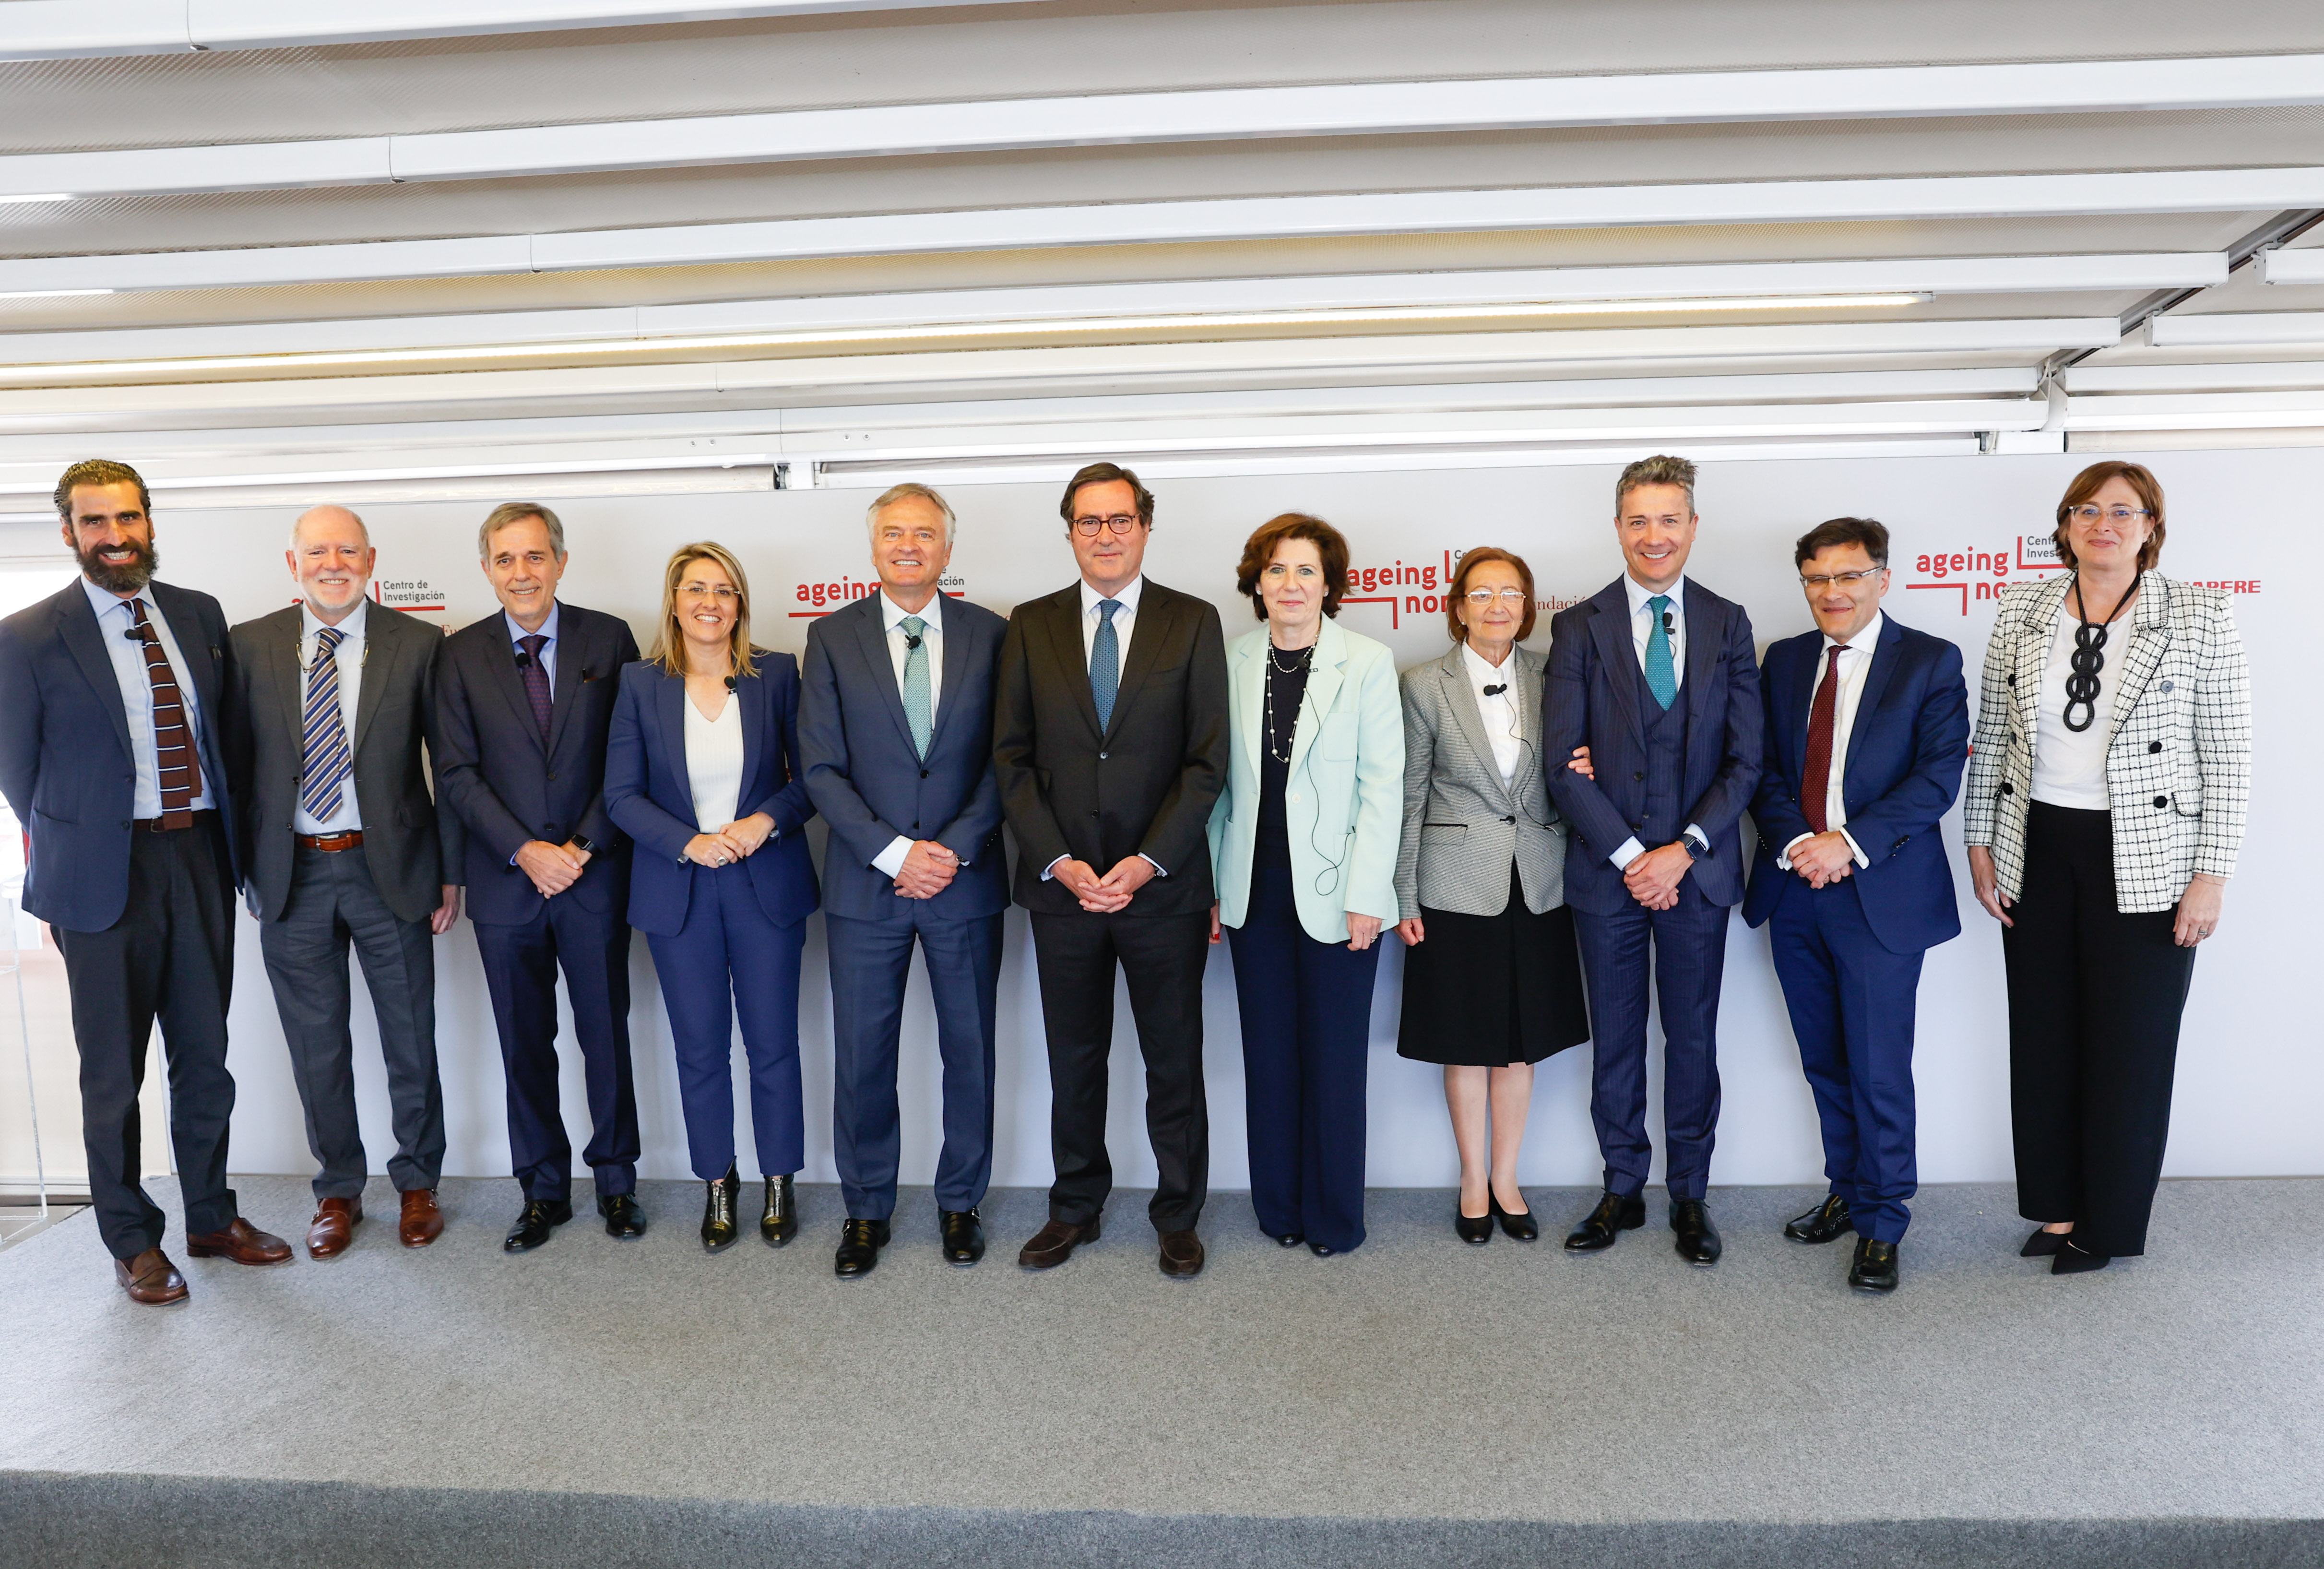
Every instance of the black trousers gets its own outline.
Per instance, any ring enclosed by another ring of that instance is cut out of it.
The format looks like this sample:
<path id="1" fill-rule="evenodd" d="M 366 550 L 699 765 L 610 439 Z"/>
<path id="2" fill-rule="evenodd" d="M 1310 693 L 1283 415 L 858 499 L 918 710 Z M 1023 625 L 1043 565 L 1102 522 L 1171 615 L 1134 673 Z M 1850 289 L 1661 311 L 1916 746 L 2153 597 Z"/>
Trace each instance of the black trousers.
<path id="1" fill-rule="evenodd" d="M 1126 980 L 1146 1069 L 1148 1130 L 1159 1173 L 1148 1215 L 1157 1232 L 1194 1228 L 1206 1197 L 1209 1131 L 1203 1073 L 1202 985 L 1209 950 L 1207 914 L 1142 916 L 1079 913 L 1031 915 L 1052 1083 L 1052 1139 L 1056 1177 L 1051 1190 L 1050 1216 L 1068 1223 L 1087 1224 L 1097 1219 L 1111 1187 L 1112 1173 L 1105 1140 L 1116 964 Z"/>
<path id="2" fill-rule="evenodd" d="M 2035 803 L 2029 809 L 2024 887 L 2004 934 L 2010 1020 L 2014 1136 L 2022 1216 L 2040 1223 L 2073 1222 L 2080 1246 L 2111 1256 L 2141 1255 L 2164 1154 L 2180 1028 L 2196 951 L 2173 942 L 2174 910 L 2125 915 L 2116 909 L 2110 814 Z"/>
<path id="3" fill-rule="evenodd" d="M 233 882 L 223 831 L 215 814 L 204 812 L 189 829 L 157 833 L 133 830 L 127 902 L 120 920 L 100 933 L 52 929 L 66 967 L 78 1058 L 84 1133 L 93 1205 L 103 1241 L 115 1258 L 127 1259 L 161 1244 L 165 1216 L 142 1189 L 139 1103 L 153 1024 L 161 1022 L 170 1077 L 171 1131 L 189 1235 L 225 1230 L 238 1214 L 235 1193 L 226 1186 L 226 1155 L 235 1086 L 226 1066 L 226 1017 L 233 968 Z"/>

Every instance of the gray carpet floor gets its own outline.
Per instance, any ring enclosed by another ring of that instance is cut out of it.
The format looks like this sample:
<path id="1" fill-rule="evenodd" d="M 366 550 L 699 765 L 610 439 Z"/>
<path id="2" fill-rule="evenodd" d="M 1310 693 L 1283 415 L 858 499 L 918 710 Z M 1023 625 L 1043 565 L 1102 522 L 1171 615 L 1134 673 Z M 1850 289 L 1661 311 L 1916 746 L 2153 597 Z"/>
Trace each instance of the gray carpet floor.
<path id="1" fill-rule="evenodd" d="M 398 1248 L 386 1186 L 346 1256 L 258 1269 L 185 1259 L 193 1300 L 157 1311 L 124 1300 L 86 1214 L 0 1252 L 0 1509 L 13 1564 L 193 1564 L 1336 1563 L 2116 1564 L 2131 1529 L 2148 1564 L 2324 1562 L 2324 1180 L 2166 1183 L 2147 1257 L 2069 1279 L 2015 1254 L 2026 1229 L 2002 1187 L 1925 1189 L 1893 1298 L 1847 1291 L 1848 1241 L 1812 1250 L 1777 1234 L 1808 1190 L 1713 1190 L 1727 1258 L 1702 1271 L 1674 1256 L 1657 1189 L 1647 1226 L 1599 1257 L 1569 1257 L 1554 1241 L 1591 1195 L 1532 1189 L 1545 1241 L 1461 1245 L 1444 1192 L 1375 1192 L 1365 1248 L 1326 1260 L 1260 1236 L 1242 1195 L 1218 1195 L 1204 1222 L 1210 1268 L 1194 1282 L 1160 1277 L 1140 1194 L 1116 1195 L 1103 1241 L 1042 1276 L 1018 1271 L 1013 1251 L 1044 1217 L 1041 1194 L 997 1192 L 985 1206 L 992 1254 L 974 1270 L 943 1263 L 927 1190 L 908 1192 L 881 1267 L 861 1282 L 833 1278 L 836 1189 L 802 1189 L 802 1241 L 703 1254 L 695 1185 L 647 1184 L 650 1235 L 616 1243 L 586 1213 L 534 1255 L 503 1256 L 512 1183 L 447 1182 L 447 1232 L 428 1251 Z M 309 1211 L 303 1181 L 241 1178 L 244 1214 L 295 1241 Z"/>

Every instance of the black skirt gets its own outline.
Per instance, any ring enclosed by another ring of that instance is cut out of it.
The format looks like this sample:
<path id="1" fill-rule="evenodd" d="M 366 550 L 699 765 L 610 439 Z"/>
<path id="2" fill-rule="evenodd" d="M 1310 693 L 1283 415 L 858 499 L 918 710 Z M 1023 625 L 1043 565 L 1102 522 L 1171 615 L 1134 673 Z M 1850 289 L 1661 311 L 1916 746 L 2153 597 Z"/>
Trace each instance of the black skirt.
<path id="1" fill-rule="evenodd" d="M 1448 1066 L 1499 1066 L 1518 1062 L 1534 1063 L 1588 1039 L 1590 1033 L 1572 913 L 1563 904 L 1537 915 L 1527 909 L 1513 859 L 1509 898 L 1502 912 L 1487 918 L 1422 908 L 1425 940 L 1406 953 L 1397 1051 L 1406 1058 Z"/>

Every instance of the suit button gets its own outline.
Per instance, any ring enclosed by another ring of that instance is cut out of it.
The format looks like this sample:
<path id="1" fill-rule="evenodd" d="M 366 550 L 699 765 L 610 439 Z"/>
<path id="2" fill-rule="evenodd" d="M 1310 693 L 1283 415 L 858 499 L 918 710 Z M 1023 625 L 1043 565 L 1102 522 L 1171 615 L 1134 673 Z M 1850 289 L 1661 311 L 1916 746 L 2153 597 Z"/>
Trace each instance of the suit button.
<path id="1" fill-rule="evenodd" d="M 2169 804 L 2168 796 L 2159 795 L 2153 798 L 2153 806 L 2157 810 L 2164 809 Z"/>
<path id="2" fill-rule="evenodd" d="M 919 771 L 919 777 L 924 780 L 929 777 L 929 771 L 924 769 Z"/>
<path id="3" fill-rule="evenodd" d="M 2158 741 L 2150 743 L 2148 749 L 2149 754 L 2159 753 L 2163 749 L 2162 743 Z"/>
<path id="4" fill-rule="evenodd" d="M 1999 787 L 1997 794 L 2005 796 L 2014 793 L 2014 786 L 2008 782 L 2005 781 Z"/>
<path id="5" fill-rule="evenodd" d="M 125 831 L 131 829 L 133 826 L 133 819 L 122 819 L 120 825 L 121 828 Z"/>
<path id="6" fill-rule="evenodd" d="M 1643 771 L 1634 771 L 1634 781 L 1642 782 L 1645 777 Z"/>
<path id="7" fill-rule="evenodd" d="M 2166 694 L 2172 692 L 2175 687 L 2172 680 L 2166 679 L 2161 683 L 2160 690 Z"/>
<path id="8" fill-rule="evenodd" d="M 1102 751 L 1097 755 L 1101 761 L 1107 760 L 1110 754 Z"/>
<path id="9" fill-rule="evenodd" d="M 554 782 L 558 777 L 556 772 L 552 771 L 547 774 L 548 780 Z"/>

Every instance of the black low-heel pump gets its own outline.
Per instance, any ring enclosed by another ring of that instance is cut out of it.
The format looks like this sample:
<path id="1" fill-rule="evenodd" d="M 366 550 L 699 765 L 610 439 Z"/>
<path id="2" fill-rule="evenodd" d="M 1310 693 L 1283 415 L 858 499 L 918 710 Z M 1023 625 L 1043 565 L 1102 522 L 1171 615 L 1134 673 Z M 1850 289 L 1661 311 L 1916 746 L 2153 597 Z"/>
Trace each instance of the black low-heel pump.
<path id="1" fill-rule="evenodd" d="M 2020 1258 L 2042 1258 L 2055 1255 L 2064 1244 L 2070 1232 L 2054 1232 L 2037 1228 L 2020 1249 Z"/>
<path id="2" fill-rule="evenodd" d="M 1502 1231 L 1512 1239 L 1529 1242 L 1536 1240 L 1539 1233 L 1537 1223 L 1530 1212 L 1513 1214 L 1504 1209 L 1496 1197 L 1489 1195 L 1489 1220 L 1497 1220 Z"/>
<path id="3" fill-rule="evenodd" d="M 1471 1218 L 1461 1214 L 1457 1198 L 1454 1221 L 1456 1232 L 1463 1242 L 1472 1245 L 1483 1245 L 1491 1240 L 1495 1225 L 1494 1211 L 1499 1206 L 1491 1204 L 1489 1197 L 1489 1213 L 1483 1216 Z"/>

